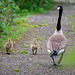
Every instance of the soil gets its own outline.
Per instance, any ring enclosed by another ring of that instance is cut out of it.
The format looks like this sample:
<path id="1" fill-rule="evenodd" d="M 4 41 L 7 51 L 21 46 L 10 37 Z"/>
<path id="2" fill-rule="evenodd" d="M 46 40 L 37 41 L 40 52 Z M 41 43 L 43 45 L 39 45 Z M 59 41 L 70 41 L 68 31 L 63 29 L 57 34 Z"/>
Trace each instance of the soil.
<path id="1" fill-rule="evenodd" d="M 27 36 L 23 36 L 22 40 L 18 42 L 17 41 L 12 50 L 16 53 L 10 53 L 12 54 L 8 55 L 4 52 L 0 52 L 0 75 L 75 75 L 75 69 L 69 68 L 71 69 L 67 69 L 63 70 L 65 69 L 60 70 L 59 66 L 53 66 L 52 60 L 49 56 L 47 51 L 47 47 L 46 46 L 48 38 L 54 33 L 54 30 L 56 26 L 57 22 L 58 15 L 58 11 L 56 10 L 52 10 L 48 12 L 48 13 L 40 15 L 34 15 L 28 18 L 28 19 L 30 22 L 30 24 L 35 24 L 39 25 L 39 27 L 35 27 L 30 30 L 32 31 L 27 32 Z M 68 45 L 69 46 L 74 45 L 75 43 L 74 44 L 75 36 L 74 31 L 71 30 L 73 20 L 75 20 L 75 18 L 70 18 L 69 16 L 75 15 L 75 5 L 73 4 L 63 4 L 64 9 L 62 19 L 62 27 L 64 34 L 67 38 L 68 40 L 69 38 Z M 39 47 L 37 55 L 32 55 L 31 48 L 30 50 L 30 45 L 33 39 L 33 38 L 37 38 L 39 45 L 40 43 L 40 49 Z M 22 54 L 16 52 L 18 51 L 25 51 L 23 50 L 27 50 L 28 54 Z M 23 48 L 23 43 L 27 44 L 27 47 L 25 48 Z M 43 25 L 45 26 L 40 26 Z"/>

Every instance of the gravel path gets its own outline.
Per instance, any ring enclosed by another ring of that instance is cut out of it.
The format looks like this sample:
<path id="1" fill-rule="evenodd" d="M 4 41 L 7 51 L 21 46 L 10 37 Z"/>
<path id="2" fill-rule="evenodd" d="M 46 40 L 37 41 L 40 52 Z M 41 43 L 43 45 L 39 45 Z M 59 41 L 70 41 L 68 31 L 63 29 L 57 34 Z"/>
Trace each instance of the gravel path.
<path id="1" fill-rule="evenodd" d="M 54 30 L 54 29 L 56 26 L 58 16 L 58 12 L 57 10 L 53 10 L 45 14 L 41 15 L 35 15 L 28 18 L 30 20 L 31 24 L 36 24 L 40 25 L 38 24 L 47 25 L 45 26 L 41 26 L 33 28 L 31 31 L 27 32 L 27 36 L 24 36 L 22 41 L 18 42 L 17 43 L 14 47 L 13 50 L 15 51 L 14 55 L 12 52 L 11 55 L 7 55 L 4 53 L 0 53 L 0 75 L 75 75 L 75 70 L 73 69 L 61 70 L 60 71 L 59 66 L 53 66 L 52 61 L 48 55 L 47 49 L 46 46 L 48 38 L 53 34 Z M 75 19 L 73 18 L 70 19 L 69 16 L 71 16 L 75 14 L 75 5 L 69 4 L 71 5 L 65 4 L 63 4 L 64 8 L 64 10 L 62 20 L 62 26 L 64 34 L 67 38 L 67 39 L 71 39 L 68 41 L 68 45 L 73 45 L 74 43 L 75 35 L 72 33 L 74 33 L 71 29 L 72 21 Z M 40 48 L 38 49 L 38 53 L 37 55 L 33 55 L 32 56 L 31 51 L 30 47 L 23 48 L 23 43 L 27 44 L 29 47 L 31 43 L 33 38 L 34 38 L 34 37 L 38 39 L 38 43 L 40 44 Z M 18 51 L 24 51 L 22 50 L 27 50 L 28 52 L 28 54 L 20 54 L 16 52 Z M 16 71 L 14 70 L 18 70 L 18 72 Z"/>

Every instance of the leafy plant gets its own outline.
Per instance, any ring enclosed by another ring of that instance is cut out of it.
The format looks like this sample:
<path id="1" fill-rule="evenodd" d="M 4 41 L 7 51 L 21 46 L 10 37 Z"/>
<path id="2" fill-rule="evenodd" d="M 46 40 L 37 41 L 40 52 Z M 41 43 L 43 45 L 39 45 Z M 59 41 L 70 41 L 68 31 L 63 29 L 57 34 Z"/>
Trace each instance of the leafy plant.
<path id="1" fill-rule="evenodd" d="M 24 44 L 23 42 L 23 48 L 27 47 L 26 46 L 25 42 Z"/>
<path id="2" fill-rule="evenodd" d="M 17 69 L 14 69 L 14 71 L 19 72 L 21 70 Z"/>
<path id="3" fill-rule="evenodd" d="M 21 53 L 21 51 L 17 51 L 17 53 Z"/>
<path id="4" fill-rule="evenodd" d="M 22 51 L 17 51 L 17 53 L 26 54 L 28 54 L 27 50 L 24 51 L 20 52 Z"/>
<path id="5" fill-rule="evenodd" d="M 9 52 L 15 53 L 14 52 L 11 48 L 10 51 Z"/>
<path id="6" fill-rule="evenodd" d="M 23 51 L 22 50 L 21 54 L 28 54 L 27 50 Z"/>
<path id="7" fill-rule="evenodd" d="M 6 0 L 8 1 L 3 0 L 1 1 L 0 2 L 0 32 L 4 32 L 2 31 L 6 32 L 6 30 L 5 30 L 7 26 L 9 26 L 13 24 L 14 23 L 13 20 L 16 15 L 16 13 L 19 9 L 19 7 L 14 4 L 16 3 L 12 0 Z"/>

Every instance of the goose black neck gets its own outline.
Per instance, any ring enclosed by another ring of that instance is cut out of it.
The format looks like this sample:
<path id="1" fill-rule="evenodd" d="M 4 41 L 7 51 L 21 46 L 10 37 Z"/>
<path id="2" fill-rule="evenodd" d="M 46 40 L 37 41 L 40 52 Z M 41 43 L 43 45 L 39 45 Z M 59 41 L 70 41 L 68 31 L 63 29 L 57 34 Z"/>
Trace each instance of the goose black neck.
<path id="1" fill-rule="evenodd" d="M 60 31 L 61 27 L 61 21 L 62 13 L 62 9 L 59 10 L 59 15 L 57 25 L 57 31 Z"/>

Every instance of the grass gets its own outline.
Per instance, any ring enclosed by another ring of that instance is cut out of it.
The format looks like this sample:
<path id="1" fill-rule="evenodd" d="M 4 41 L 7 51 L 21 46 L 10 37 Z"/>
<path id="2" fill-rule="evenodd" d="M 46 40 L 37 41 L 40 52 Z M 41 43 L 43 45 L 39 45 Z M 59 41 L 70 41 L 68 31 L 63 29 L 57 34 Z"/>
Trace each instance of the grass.
<path id="1" fill-rule="evenodd" d="M 26 26 L 21 23 L 18 24 L 12 25 L 13 26 L 6 27 L 5 32 L 1 33 L 0 34 L 2 38 L 0 38 L 0 43 L 1 41 L 0 45 L 0 49 L 2 49 L 4 46 L 5 42 L 7 42 L 8 38 L 10 38 L 14 41 L 15 40 L 20 41 L 22 39 L 18 37 L 20 37 L 24 35 L 25 35 L 26 32 L 29 31 L 30 27 Z M 23 20 L 25 20 L 24 18 Z"/>
<path id="2" fill-rule="evenodd" d="M 71 46 L 73 47 L 68 47 L 65 53 L 61 63 L 64 69 L 65 67 L 66 69 L 69 68 L 71 68 L 75 67 L 75 46 Z"/>

